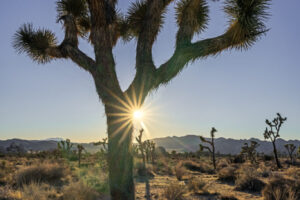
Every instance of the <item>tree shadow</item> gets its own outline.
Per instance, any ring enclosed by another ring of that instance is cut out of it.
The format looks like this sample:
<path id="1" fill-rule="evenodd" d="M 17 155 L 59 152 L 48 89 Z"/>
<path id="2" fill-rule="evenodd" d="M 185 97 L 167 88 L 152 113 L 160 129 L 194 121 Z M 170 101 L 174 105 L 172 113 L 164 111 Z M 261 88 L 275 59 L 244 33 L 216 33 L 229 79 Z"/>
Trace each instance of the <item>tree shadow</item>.
<path id="1" fill-rule="evenodd" d="M 149 177 L 146 177 L 145 183 L 145 187 L 146 191 L 144 192 L 146 192 L 146 196 L 145 196 L 147 200 L 151 200 L 151 195 L 150 188 Z"/>
<path id="2" fill-rule="evenodd" d="M 145 183 L 145 198 L 148 200 L 152 200 L 151 195 L 150 180 L 150 179 L 154 178 L 150 176 L 145 176 L 143 177 L 136 177 L 136 181 L 141 183 Z"/>

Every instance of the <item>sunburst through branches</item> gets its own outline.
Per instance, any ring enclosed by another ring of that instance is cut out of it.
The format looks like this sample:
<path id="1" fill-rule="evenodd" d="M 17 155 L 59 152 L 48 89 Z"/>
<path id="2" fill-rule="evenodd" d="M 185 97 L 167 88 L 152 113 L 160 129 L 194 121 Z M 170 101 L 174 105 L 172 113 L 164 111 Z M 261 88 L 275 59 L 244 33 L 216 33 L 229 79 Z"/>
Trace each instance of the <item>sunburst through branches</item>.
<path id="1" fill-rule="evenodd" d="M 114 112 L 107 114 L 115 119 L 110 123 L 117 126 L 117 127 L 112 134 L 113 137 L 118 134 L 122 134 L 122 138 L 120 141 L 120 143 L 125 139 L 128 134 L 133 134 L 134 130 L 145 129 L 145 136 L 149 138 L 149 129 L 147 128 L 150 123 L 152 123 L 155 118 L 155 109 L 152 104 L 148 101 L 144 103 L 142 101 L 142 91 L 137 94 L 136 92 L 132 92 L 132 95 L 124 94 L 124 99 L 110 91 L 109 92 L 111 96 L 115 99 L 114 104 L 109 105 L 114 108 Z"/>

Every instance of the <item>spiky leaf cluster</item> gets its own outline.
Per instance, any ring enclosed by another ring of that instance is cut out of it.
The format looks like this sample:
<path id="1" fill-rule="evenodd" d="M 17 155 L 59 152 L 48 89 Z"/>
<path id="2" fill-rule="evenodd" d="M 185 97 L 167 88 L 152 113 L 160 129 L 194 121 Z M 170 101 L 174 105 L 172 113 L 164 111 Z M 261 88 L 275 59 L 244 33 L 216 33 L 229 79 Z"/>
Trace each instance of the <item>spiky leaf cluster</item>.
<path id="1" fill-rule="evenodd" d="M 128 29 L 133 36 L 137 37 L 141 31 L 143 25 L 147 10 L 147 4 L 146 0 L 139 0 L 135 2 L 130 5 L 127 15 L 127 23 Z"/>
<path id="2" fill-rule="evenodd" d="M 267 126 L 264 133 L 264 138 L 267 139 L 271 139 L 272 141 L 276 140 L 276 138 L 280 137 L 279 133 L 283 123 L 288 119 L 283 117 L 282 117 L 280 113 L 277 113 L 277 117 L 270 121 L 268 119 L 265 121 L 269 128 Z"/>
<path id="3" fill-rule="evenodd" d="M 155 9 L 151 10 L 151 15 L 155 16 L 159 16 L 158 20 L 152 22 L 152 23 L 156 23 L 155 25 L 153 24 L 155 27 L 159 27 L 156 33 L 156 31 L 153 33 L 155 36 L 160 29 L 164 21 L 164 15 L 166 10 L 166 6 L 171 2 L 174 0 L 164 0 L 161 2 L 158 1 L 152 2 L 149 0 L 138 0 L 130 5 L 126 18 L 126 23 L 128 34 L 129 34 L 133 37 L 138 37 L 145 25 L 145 22 L 150 19 L 148 18 L 151 17 L 146 15 L 148 14 L 147 12 L 151 3 L 162 3 L 162 9 Z"/>
<path id="4" fill-rule="evenodd" d="M 64 20 L 65 16 L 69 16 L 73 17 L 77 27 L 78 33 L 81 37 L 84 37 L 90 29 L 91 23 L 90 25 L 90 20 L 88 8 L 86 0 L 60 0 L 56 2 L 57 6 L 57 14 L 58 12 L 57 20 L 59 21 Z"/>
<path id="5" fill-rule="evenodd" d="M 189 37 L 192 37 L 195 33 L 199 33 L 204 30 L 207 26 L 208 18 L 209 20 L 208 14 L 209 10 L 207 4 L 205 0 L 182 0 L 177 3 L 176 9 L 176 13 L 177 23 L 179 27 L 183 27 L 184 34 Z"/>
<path id="6" fill-rule="evenodd" d="M 266 11 L 269 5 L 270 0 L 226 0 L 224 10 L 228 15 L 230 19 L 230 26 L 228 32 L 233 39 L 233 42 L 241 41 L 242 42 L 235 46 L 237 48 L 247 48 L 253 44 L 257 40 L 259 36 L 267 31 L 265 24 L 265 21 L 269 15 Z"/>
<path id="7" fill-rule="evenodd" d="M 57 42 L 55 35 L 50 31 L 46 29 L 39 29 L 35 30 L 32 24 L 23 24 L 15 34 L 14 33 L 13 44 L 14 48 L 16 49 L 18 53 L 25 53 L 33 60 L 39 63 L 45 63 L 49 62 L 52 58 L 48 55 L 47 50 L 48 48 L 56 46 Z"/>

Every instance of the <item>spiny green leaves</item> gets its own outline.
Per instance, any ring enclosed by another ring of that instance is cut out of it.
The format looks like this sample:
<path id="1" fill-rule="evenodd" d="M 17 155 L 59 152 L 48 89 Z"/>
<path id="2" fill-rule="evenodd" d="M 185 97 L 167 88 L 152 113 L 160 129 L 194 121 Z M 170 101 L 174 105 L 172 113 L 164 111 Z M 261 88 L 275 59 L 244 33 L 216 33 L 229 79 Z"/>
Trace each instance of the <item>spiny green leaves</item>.
<path id="1" fill-rule="evenodd" d="M 153 30 L 153 33 L 155 36 L 161 27 L 164 21 L 164 16 L 166 9 L 166 7 L 174 0 L 162 0 L 158 1 L 150 0 L 137 0 L 136 2 L 132 3 L 127 13 L 126 21 L 128 29 L 129 34 L 133 36 L 134 37 L 138 37 L 142 30 L 145 25 L 145 22 L 151 18 L 156 20 L 152 20 L 151 24 L 150 25 L 154 27 L 158 27 Z M 147 11 L 150 10 L 150 12 Z"/>
<path id="2" fill-rule="evenodd" d="M 270 0 L 226 0 L 224 10 L 230 18 L 230 23 L 231 25 L 228 31 L 233 38 L 233 42 L 241 41 L 242 42 L 238 45 L 234 47 L 238 48 L 247 48 L 253 44 L 257 40 L 259 36 L 267 31 L 266 27 L 264 23 L 269 15 L 266 10 L 268 9 Z"/>
<path id="3" fill-rule="evenodd" d="M 134 3 L 132 3 L 128 11 L 127 23 L 128 27 L 129 30 L 132 35 L 136 37 L 138 36 L 143 26 L 144 21 L 147 11 L 147 1 L 145 0 L 139 0 Z"/>
<path id="4" fill-rule="evenodd" d="M 56 2 L 57 6 L 57 13 L 58 11 L 57 21 L 59 21 L 64 20 L 64 19 L 67 15 L 72 16 L 75 21 L 78 31 L 77 35 L 78 33 L 83 38 L 90 29 L 90 18 L 87 4 L 86 0 L 60 0 Z"/>
<path id="5" fill-rule="evenodd" d="M 17 53 L 27 53 L 29 57 L 30 57 L 35 61 L 39 63 L 45 63 L 50 61 L 51 57 L 46 52 L 49 47 L 53 47 L 56 46 L 56 39 L 54 33 L 48 30 L 44 29 L 39 29 L 35 30 L 32 25 L 33 24 L 23 24 L 15 34 L 13 40 L 13 44 L 14 48 L 19 52 Z"/>
<path id="6" fill-rule="evenodd" d="M 85 0 L 61 0 L 56 2 L 57 5 L 58 19 L 66 15 L 71 15 L 76 18 L 79 18 L 83 16 L 86 16 L 88 12 L 88 9 L 87 4 Z"/>
<path id="7" fill-rule="evenodd" d="M 187 35 L 193 36 L 194 33 L 198 33 L 202 31 L 206 28 L 208 20 L 208 7 L 205 0 L 182 0 L 177 3 L 176 10 L 177 23 L 179 27 L 183 27 Z"/>

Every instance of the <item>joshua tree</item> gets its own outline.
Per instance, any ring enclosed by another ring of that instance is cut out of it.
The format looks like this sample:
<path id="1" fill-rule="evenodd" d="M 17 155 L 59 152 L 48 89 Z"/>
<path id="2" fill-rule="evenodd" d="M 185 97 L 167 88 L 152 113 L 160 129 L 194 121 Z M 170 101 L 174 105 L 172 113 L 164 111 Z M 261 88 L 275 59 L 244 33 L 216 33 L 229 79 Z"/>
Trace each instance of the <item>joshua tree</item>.
<path id="1" fill-rule="evenodd" d="M 247 158 L 252 162 L 250 163 L 255 163 L 256 161 L 256 157 L 257 153 L 256 148 L 260 145 L 255 141 L 251 141 L 251 145 L 249 147 L 248 142 L 247 144 L 246 142 L 242 148 L 241 153 L 242 155 L 245 154 L 247 155 Z"/>
<path id="2" fill-rule="evenodd" d="M 145 143 L 144 144 L 146 157 L 147 162 L 149 162 L 150 159 L 152 163 L 154 162 L 155 152 L 155 143 L 153 141 L 147 140 L 143 142 Z"/>
<path id="3" fill-rule="evenodd" d="M 266 127 L 264 134 L 264 138 L 266 139 L 270 139 L 273 145 L 273 150 L 276 162 L 278 168 L 281 168 L 281 166 L 280 162 L 278 158 L 278 155 L 276 147 L 276 139 L 280 137 L 279 133 L 282 125 L 287 119 L 288 118 L 283 118 L 280 113 L 277 113 L 277 117 L 273 119 L 273 121 L 266 120 L 266 123 L 269 127 L 270 128 Z"/>
<path id="4" fill-rule="evenodd" d="M 79 168 L 81 165 L 81 161 L 82 151 L 86 149 L 82 146 L 84 145 L 79 144 L 77 145 L 78 153 L 78 164 Z"/>
<path id="5" fill-rule="evenodd" d="M 107 142 L 108 138 L 103 138 L 102 141 L 100 141 L 92 144 L 95 146 L 97 146 L 101 145 L 102 146 L 101 151 L 102 153 L 106 154 L 108 151 L 108 143 Z"/>
<path id="6" fill-rule="evenodd" d="M 155 149 L 157 149 L 155 147 L 156 145 L 154 141 L 151 141 L 150 144 L 150 157 L 153 164 L 154 162 L 156 157 L 156 153 Z"/>
<path id="7" fill-rule="evenodd" d="M 145 162 L 146 164 L 145 157 L 145 152 L 146 152 L 145 148 L 145 144 L 142 140 L 142 136 L 143 136 L 144 129 L 140 129 L 139 132 L 140 133 L 138 137 L 136 137 L 136 141 L 138 142 L 138 148 L 140 151 L 142 156 L 143 162 L 143 166 L 145 169 Z"/>
<path id="8" fill-rule="evenodd" d="M 164 15 L 168 6 L 173 0 L 139 0 L 131 5 L 127 14 L 122 16 L 117 9 L 117 0 L 57 0 L 57 7 L 58 16 L 56 21 L 62 23 L 65 33 L 64 38 L 59 44 L 54 33 L 46 29 L 36 29 L 30 24 L 25 24 L 16 32 L 13 43 L 18 52 L 25 53 L 38 63 L 44 64 L 56 59 L 69 59 L 93 77 L 97 92 L 104 106 L 107 118 L 109 181 L 112 200 L 121 199 L 134 199 L 133 165 L 132 146 L 132 135 L 133 129 L 132 112 L 143 105 L 145 99 L 150 92 L 170 82 L 189 63 L 196 60 L 203 59 L 209 56 L 214 56 L 227 49 L 247 49 L 252 45 L 263 35 L 267 32 L 264 22 L 268 15 L 267 11 L 270 0 L 225 0 L 224 9 L 229 18 L 228 27 L 222 35 L 198 41 L 192 40 L 196 34 L 200 34 L 206 29 L 209 20 L 207 0 L 176 0 L 176 20 L 178 28 L 174 53 L 166 62 L 159 66 L 155 65 L 152 55 L 152 47 L 163 24 Z M 120 38 L 127 40 L 136 39 L 136 74 L 128 89 L 122 90 L 117 78 L 113 50 Z M 78 48 L 79 38 L 87 39 L 94 50 L 94 55 L 90 57 Z"/>
<path id="9" fill-rule="evenodd" d="M 200 136 L 200 140 L 205 143 L 207 143 L 212 147 L 205 146 L 201 144 L 199 144 L 200 148 L 200 151 L 203 151 L 205 149 L 209 151 L 212 155 L 212 159 L 214 168 L 216 171 L 216 167 L 215 150 L 215 145 L 214 143 L 215 133 L 218 131 L 213 127 L 210 133 L 211 135 L 211 141 L 207 140 L 202 136 Z"/>
<path id="10" fill-rule="evenodd" d="M 293 144 L 286 144 L 284 145 L 288 152 L 291 162 L 292 164 L 293 162 L 293 154 L 296 149 L 296 146 Z"/>
<path id="11" fill-rule="evenodd" d="M 71 139 L 66 139 L 66 141 L 63 141 L 63 140 L 57 143 L 58 147 L 58 150 L 60 150 L 62 154 L 63 157 L 65 157 L 69 158 L 70 154 L 71 154 L 71 150 L 73 146 L 73 145 L 70 140 Z"/>

